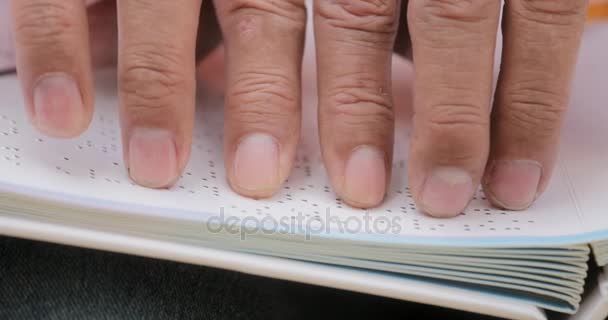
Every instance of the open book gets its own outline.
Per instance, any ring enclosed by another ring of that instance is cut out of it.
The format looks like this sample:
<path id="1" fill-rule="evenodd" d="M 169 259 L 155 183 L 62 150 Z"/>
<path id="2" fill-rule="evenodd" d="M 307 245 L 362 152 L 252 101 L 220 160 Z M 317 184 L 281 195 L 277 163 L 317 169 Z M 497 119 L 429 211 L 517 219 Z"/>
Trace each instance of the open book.
<path id="1" fill-rule="evenodd" d="M 559 163 L 547 192 L 528 211 L 512 212 L 491 208 L 481 191 L 461 216 L 447 220 L 434 219 L 418 212 L 407 186 L 405 148 L 398 148 L 395 157 L 392 182 L 383 206 L 369 210 L 354 210 L 335 198 L 325 174 L 316 141 L 303 140 L 293 173 L 281 191 L 273 198 L 265 200 L 246 199 L 233 193 L 225 181 L 222 150 L 222 108 L 208 103 L 198 114 L 191 160 L 180 181 L 171 190 L 152 190 L 137 186 L 129 180 L 122 159 L 114 75 L 111 71 L 101 73 L 97 80 L 96 113 L 91 127 L 82 137 L 71 140 L 56 140 L 40 135 L 27 121 L 17 80 L 14 75 L 0 76 L 0 234 L 22 237 L 202 264 L 256 274 L 440 305 L 509 318 L 542 319 L 544 315 L 540 308 L 573 314 L 579 306 L 587 273 L 587 263 L 591 256 L 602 266 L 608 263 L 608 91 L 605 81 L 608 77 L 608 48 L 600 44 L 608 37 L 606 28 L 587 31 L 581 55 L 571 107 L 566 123 Z"/>

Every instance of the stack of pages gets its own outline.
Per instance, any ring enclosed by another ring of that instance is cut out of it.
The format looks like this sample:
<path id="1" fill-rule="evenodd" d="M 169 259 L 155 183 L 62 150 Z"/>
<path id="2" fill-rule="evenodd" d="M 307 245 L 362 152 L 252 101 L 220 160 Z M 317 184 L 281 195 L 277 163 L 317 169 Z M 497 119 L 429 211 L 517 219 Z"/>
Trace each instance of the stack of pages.
<path id="1" fill-rule="evenodd" d="M 91 127 L 82 137 L 71 140 L 55 140 L 38 134 L 27 121 L 17 79 L 12 75 L 0 77 L 0 234 L 43 240 L 202 264 L 268 276 L 441 305 L 510 318 L 539 319 L 544 317 L 539 308 L 574 314 L 579 306 L 587 273 L 587 264 L 593 253 L 599 265 L 608 264 L 608 142 L 605 138 L 608 121 L 608 87 L 600 79 L 608 78 L 608 63 L 593 64 L 593 55 L 600 55 L 591 44 L 586 43 L 582 53 L 571 109 L 565 129 L 560 159 L 549 189 L 530 210 L 519 212 L 498 210 L 490 206 L 481 191 L 461 216 L 447 220 L 433 219 L 419 212 L 411 197 L 406 178 L 406 149 L 398 148 L 394 163 L 392 183 L 383 206 L 369 210 L 352 209 L 336 199 L 325 174 L 316 141 L 304 140 L 291 177 L 275 197 L 265 200 L 246 199 L 232 192 L 226 183 L 223 164 L 221 108 L 208 104 L 198 114 L 191 160 L 180 181 L 170 190 L 152 190 L 137 186 L 130 181 L 123 164 L 117 112 L 117 100 L 113 72 L 101 73 L 97 80 L 96 114 Z"/>

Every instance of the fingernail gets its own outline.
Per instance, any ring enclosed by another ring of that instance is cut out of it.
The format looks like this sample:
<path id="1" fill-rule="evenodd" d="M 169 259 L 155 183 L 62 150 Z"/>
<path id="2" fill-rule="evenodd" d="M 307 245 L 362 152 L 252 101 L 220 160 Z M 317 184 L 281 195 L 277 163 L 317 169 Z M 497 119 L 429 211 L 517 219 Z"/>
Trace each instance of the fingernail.
<path id="1" fill-rule="evenodd" d="M 85 121 L 85 112 L 81 94 L 79 89 L 73 78 L 66 74 L 60 73 L 56 73 L 42 76 L 35 85 L 33 101 L 34 105 L 34 122 L 37 128 L 44 133 L 51 136 L 62 137 L 70 137 L 79 134 L 82 129 L 86 126 Z"/>
<path id="2" fill-rule="evenodd" d="M 508 161 L 496 161 L 491 170 L 486 189 L 490 198 L 495 204 L 509 210 L 522 210 L 528 208 L 537 197 L 542 171 L 542 166 L 537 161 L 521 160 L 512 160 Z"/>
<path id="3" fill-rule="evenodd" d="M 280 182 L 279 173 L 279 148 L 275 139 L 271 135 L 260 133 L 255 133 L 247 136 L 242 139 L 237 147 L 233 166 L 234 172 L 235 183 L 237 187 L 243 190 L 264 193 L 275 190 L 278 186 Z"/>
<path id="4" fill-rule="evenodd" d="M 473 196 L 474 190 L 473 182 L 469 173 L 459 168 L 453 167 L 440 167 L 434 169 L 426 179 L 421 195 L 421 203 L 424 210 L 429 214 L 436 217 L 449 217 L 456 216 L 464 210 Z"/>
<path id="5" fill-rule="evenodd" d="M 128 160 L 130 177 L 137 183 L 143 186 L 154 188 L 161 188 L 170 186 L 174 180 L 176 180 L 178 175 L 177 160 L 177 151 L 173 135 L 168 131 L 160 129 L 146 128 L 136 128 L 132 130 L 129 141 Z"/>
<path id="6" fill-rule="evenodd" d="M 351 204 L 363 207 L 369 207 L 378 205 L 383 199 L 385 195 L 386 183 L 386 178 L 385 155 L 380 149 L 370 146 L 361 146 L 354 149 L 346 163 L 344 187 L 345 195 L 346 200 Z"/>

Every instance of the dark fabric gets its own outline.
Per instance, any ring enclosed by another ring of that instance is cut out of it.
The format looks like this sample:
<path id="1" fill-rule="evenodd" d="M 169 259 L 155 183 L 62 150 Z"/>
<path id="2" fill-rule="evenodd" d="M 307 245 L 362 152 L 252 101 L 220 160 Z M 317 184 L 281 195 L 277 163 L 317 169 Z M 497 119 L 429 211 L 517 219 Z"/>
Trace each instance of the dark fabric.
<path id="1" fill-rule="evenodd" d="M 276 319 L 423 319 L 481 319 L 469 314 L 393 300 L 336 290 L 253 276 L 221 270 L 171 262 L 17 239 L 0 237 L 0 319 Z"/>

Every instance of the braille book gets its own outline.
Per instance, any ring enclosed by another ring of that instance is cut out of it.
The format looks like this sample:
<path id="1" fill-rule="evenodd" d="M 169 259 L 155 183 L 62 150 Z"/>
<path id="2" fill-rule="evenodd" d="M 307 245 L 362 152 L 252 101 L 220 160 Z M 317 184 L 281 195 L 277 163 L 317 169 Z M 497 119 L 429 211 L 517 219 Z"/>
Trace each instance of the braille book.
<path id="1" fill-rule="evenodd" d="M 227 185 L 223 166 L 221 101 L 210 101 L 198 110 L 191 159 L 180 180 L 169 190 L 152 190 L 135 185 L 129 178 L 123 162 L 118 118 L 115 76 L 112 71 L 99 72 L 96 81 L 96 111 L 91 126 L 81 137 L 69 140 L 52 139 L 38 133 L 27 120 L 19 85 L 15 75 L 0 76 L 0 234 L 173 260 L 443 306 L 514 319 L 545 319 L 544 309 L 573 314 L 581 303 L 589 262 L 602 266 L 608 263 L 608 90 L 604 80 L 608 72 L 608 48 L 588 38 L 606 39 L 606 28 L 587 34 L 582 49 L 569 113 L 565 124 L 559 160 L 548 190 L 530 209 L 519 212 L 500 210 L 490 205 L 481 191 L 477 194 L 467 209 L 454 219 L 435 219 L 420 212 L 413 201 L 407 181 L 407 142 L 399 143 L 395 155 L 391 183 L 384 203 L 379 207 L 367 210 L 350 208 L 336 197 L 327 179 L 315 137 L 304 137 L 292 174 L 279 192 L 271 199 L 255 200 L 236 195 Z M 309 99 L 304 108 L 312 108 L 314 103 Z"/>

